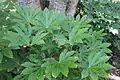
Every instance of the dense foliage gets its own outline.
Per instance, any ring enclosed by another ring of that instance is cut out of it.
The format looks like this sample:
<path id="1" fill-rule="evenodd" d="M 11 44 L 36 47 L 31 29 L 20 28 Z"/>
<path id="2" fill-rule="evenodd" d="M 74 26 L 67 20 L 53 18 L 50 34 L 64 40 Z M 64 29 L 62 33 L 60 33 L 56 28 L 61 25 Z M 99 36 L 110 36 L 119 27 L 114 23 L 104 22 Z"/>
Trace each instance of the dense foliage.
<path id="1" fill-rule="evenodd" d="M 111 45 L 104 40 L 104 36 L 108 35 L 104 32 L 103 28 L 102 30 L 94 29 L 95 26 L 91 24 L 91 19 L 89 19 L 89 15 L 84 15 L 81 19 L 80 16 L 76 16 L 76 21 L 73 17 L 67 16 L 63 14 L 56 11 L 51 11 L 47 9 L 43 11 L 38 8 L 30 7 L 25 5 L 20 7 L 15 5 L 14 6 L 4 0 L 0 2 L 0 13 L 0 22 L 0 75 L 0 80 L 98 80 L 99 77 L 107 77 L 107 75 L 106 71 L 110 69 L 112 66 L 106 62 L 109 60 L 110 56 L 106 55 L 111 53 L 111 50 L 107 48 Z"/>
<path id="2" fill-rule="evenodd" d="M 119 36 L 120 29 L 119 31 L 120 25 L 120 2 L 117 2 L 117 0 L 79 0 L 78 8 L 79 8 L 77 12 L 78 14 L 79 12 L 81 16 L 82 16 L 87 14 L 91 20 L 91 25 L 93 25 L 93 29 L 98 30 L 104 29 L 104 32 L 108 33 L 105 39 L 106 41 L 111 43 L 112 45 L 112 49 L 113 47 L 116 51 L 115 47 L 116 48 L 119 50 L 120 50 L 120 34 Z M 116 2 L 113 2 L 114 1 Z"/>

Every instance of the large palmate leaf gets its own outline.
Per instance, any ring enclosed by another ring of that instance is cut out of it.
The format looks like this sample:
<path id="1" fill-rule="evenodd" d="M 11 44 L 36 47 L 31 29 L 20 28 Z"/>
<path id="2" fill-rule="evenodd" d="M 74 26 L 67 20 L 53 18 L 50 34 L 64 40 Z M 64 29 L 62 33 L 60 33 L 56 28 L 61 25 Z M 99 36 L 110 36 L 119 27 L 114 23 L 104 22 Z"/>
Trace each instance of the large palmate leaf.
<path id="1" fill-rule="evenodd" d="M 106 63 L 109 59 L 109 58 L 111 58 L 106 55 L 100 52 L 98 53 L 94 54 L 96 53 L 91 53 L 88 57 L 88 65 L 84 66 L 84 67 L 81 73 L 83 79 L 84 78 L 90 77 L 91 79 L 92 80 L 98 80 L 99 76 L 103 77 L 107 77 L 106 69 L 107 70 L 108 70 L 112 68 L 112 66 L 110 64 Z"/>
<path id="2" fill-rule="evenodd" d="M 28 74 L 27 80 L 36 80 L 37 79 L 44 80 L 44 78 L 43 69 L 39 66 L 38 65 L 40 64 L 36 64 L 31 62 L 26 62 L 22 64 L 23 68 L 24 66 L 25 68 L 22 72 L 21 74 L 25 76 L 27 76 Z M 16 76 L 16 78 L 17 78 L 17 77 Z"/>
<path id="3" fill-rule="evenodd" d="M 34 6 L 32 7 L 30 7 L 26 5 L 20 7 L 18 6 L 16 6 L 16 11 L 15 12 L 11 12 L 11 15 L 15 17 L 12 21 L 19 23 L 18 24 L 22 23 L 23 25 L 23 23 L 26 24 L 31 24 L 35 25 L 36 23 L 36 18 L 38 15 L 40 11 L 40 9 L 38 8 L 34 8 Z"/>
<path id="4" fill-rule="evenodd" d="M 62 34 L 55 34 L 53 38 L 53 40 L 55 40 L 58 44 L 58 46 L 64 45 L 64 44 L 68 43 L 68 41 L 66 37 Z"/>
<path id="5" fill-rule="evenodd" d="M 19 48 L 19 46 L 26 45 L 30 45 L 30 37 L 32 33 L 30 26 L 29 28 L 28 28 L 23 25 L 19 26 L 12 27 L 14 28 L 16 32 L 10 31 L 8 31 L 8 32 L 5 37 L 5 38 L 11 42 L 10 45 L 11 46 L 14 48 Z"/>
<path id="6" fill-rule="evenodd" d="M 64 30 L 68 32 L 68 36 L 67 37 L 63 34 L 61 33 L 54 35 L 53 40 L 54 40 L 58 43 L 59 47 L 61 45 L 63 45 L 67 43 L 73 45 L 77 43 L 83 43 L 83 41 L 81 40 L 87 39 L 89 36 L 89 34 L 87 33 L 90 26 L 88 23 L 89 23 L 89 19 L 88 21 L 87 16 L 86 16 L 82 17 L 82 18 L 79 22 L 78 18 L 76 21 L 72 20 L 71 23 L 73 24 L 69 25 L 66 25 L 71 27 L 67 29 L 70 29 L 68 30 L 70 31 Z M 74 24 L 74 25 L 72 28 L 71 26 Z"/>
<path id="7" fill-rule="evenodd" d="M 31 45 L 32 43 L 32 45 L 36 44 L 41 45 L 39 44 L 44 44 L 45 43 L 43 39 L 41 39 L 49 33 L 39 33 L 41 32 L 37 33 L 32 39 Z"/>
<path id="8" fill-rule="evenodd" d="M 87 16 L 83 16 L 81 20 L 79 21 L 77 21 L 76 20 L 75 25 L 72 30 L 73 31 L 69 32 L 69 40 L 70 44 L 78 43 L 82 43 L 82 40 L 88 38 L 89 36 L 89 34 L 85 32 L 88 32 L 88 30 L 90 26 L 88 23 L 89 23 L 88 18 L 87 20 Z"/>
<path id="9" fill-rule="evenodd" d="M 8 32 L 5 37 L 5 39 L 9 40 L 11 42 L 10 45 L 11 46 L 14 48 L 19 48 L 21 46 L 31 46 L 36 44 L 37 45 L 44 44 L 44 40 L 42 38 L 48 34 L 46 33 L 38 32 L 37 34 L 33 35 L 33 32 L 31 27 L 29 26 L 30 27 L 26 27 L 24 24 L 19 26 L 15 26 L 12 28 L 16 31 L 8 31 Z"/>
<path id="10" fill-rule="evenodd" d="M 61 72 L 64 76 L 68 77 L 67 76 L 69 72 L 69 68 L 77 68 L 77 64 L 74 62 L 76 62 L 78 58 L 75 56 L 73 56 L 74 52 L 75 51 L 71 51 L 69 52 L 65 51 L 61 53 L 59 59 L 59 61 L 57 61 L 53 58 L 47 59 L 47 60 L 43 65 L 42 63 L 42 67 L 45 67 L 45 70 L 47 74 L 51 74 L 52 76 L 56 78 Z"/>
<path id="11" fill-rule="evenodd" d="M 45 9 L 45 10 L 40 12 L 38 19 L 38 27 L 44 29 L 48 30 L 49 31 L 53 30 L 60 29 L 60 27 L 61 23 L 65 21 L 67 17 L 63 14 L 61 13 L 56 12 L 58 11 L 51 11 L 47 9 Z"/>

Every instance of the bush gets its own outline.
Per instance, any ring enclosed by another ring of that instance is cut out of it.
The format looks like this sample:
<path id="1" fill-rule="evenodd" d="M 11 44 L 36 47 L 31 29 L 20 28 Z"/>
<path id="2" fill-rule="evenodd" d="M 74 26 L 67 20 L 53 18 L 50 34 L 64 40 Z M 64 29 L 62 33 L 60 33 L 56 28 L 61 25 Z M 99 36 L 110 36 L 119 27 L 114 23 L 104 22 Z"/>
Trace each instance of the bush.
<path id="1" fill-rule="evenodd" d="M 26 6 L 19 7 L 17 6 L 12 7 L 17 11 L 10 10 L 9 12 L 6 12 L 6 9 L 1 8 L 2 15 L 5 15 L 4 19 L 6 19 L 6 17 L 10 17 L 7 20 L 9 20 L 10 25 L 5 25 L 1 24 L 0 37 L 0 63 L 1 61 L 0 68 L 0 80 L 42 80 L 46 79 L 51 80 L 80 80 L 78 79 L 85 80 L 98 80 L 99 77 L 107 77 L 107 73 L 105 71 L 110 69 L 112 67 L 107 62 L 111 56 L 107 56 L 107 53 L 112 53 L 110 52 L 112 51 L 107 48 L 111 45 L 108 43 L 104 42 L 104 38 L 103 37 L 107 34 L 102 32 L 104 31 L 102 30 L 98 30 L 100 31 L 93 30 L 91 24 L 90 26 L 90 21 L 86 15 L 81 18 L 78 15 L 74 21 L 74 18 L 66 16 L 65 15 L 61 13 L 57 13 L 56 11 L 51 11 L 46 9 L 43 11 L 40 10 L 32 7 Z M 7 21 L 5 20 L 5 24 Z M 4 14 L 7 13 L 7 15 Z M 2 18 L 1 16 L 0 19 Z"/>

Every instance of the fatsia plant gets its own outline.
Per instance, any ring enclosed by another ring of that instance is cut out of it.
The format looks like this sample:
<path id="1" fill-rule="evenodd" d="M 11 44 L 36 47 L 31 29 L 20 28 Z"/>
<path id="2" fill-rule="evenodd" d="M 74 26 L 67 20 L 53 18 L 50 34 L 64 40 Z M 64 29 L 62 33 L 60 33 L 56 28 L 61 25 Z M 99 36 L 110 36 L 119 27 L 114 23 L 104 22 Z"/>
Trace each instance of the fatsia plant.
<path id="1" fill-rule="evenodd" d="M 51 11 L 47 9 L 46 8 L 43 12 L 42 10 L 37 11 L 37 10 L 38 9 L 24 6 L 22 7 L 17 7 L 15 12 L 11 12 L 10 15 L 12 15 L 14 19 L 11 20 L 16 20 L 11 29 L 7 29 L 5 32 L 5 35 L 1 35 L 4 40 L 4 41 L 8 41 L 10 43 L 5 42 L 8 47 L 7 51 L 11 50 L 13 54 L 9 54 L 9 56 L 4 55 L 6 53 L 1 53 L 6 57 L 4 58 L 8 57 L 7 60 L 9 61 L 3 61 L 5 66 L 9 64 L 13 64 L 16 66 L 9 66 L 13 68 L 7 68 L 3 66 L 0 66 L 4 71 L 11 73 L 14 80 L 81 80 L 87 79 L 90 80 L 96 80 L 100 77 L 105 77 L 108 75 L 105 71 L 111 68 L 111 67 L 107 62 L 110 57 L 105 54 L 111 52 L 108 48 L 110 44 L 102 41 L 105 34 L 104 35 L 103 30 L 97 31 L 93 31 L 91 28 L 90 21 L 86 15 L 82 17 L 82 19 L 81 20 L 79 16 L 77 16 L 76 20 L 73 18 L 69 16 L 65 16 L 65 15 L 56 11 Z M 3 44 L 2 47 L 4 47 Z M 6 48 L 2 49 L 3 50 Z M 13 59 L 8 59 L 11 58 Z"/>

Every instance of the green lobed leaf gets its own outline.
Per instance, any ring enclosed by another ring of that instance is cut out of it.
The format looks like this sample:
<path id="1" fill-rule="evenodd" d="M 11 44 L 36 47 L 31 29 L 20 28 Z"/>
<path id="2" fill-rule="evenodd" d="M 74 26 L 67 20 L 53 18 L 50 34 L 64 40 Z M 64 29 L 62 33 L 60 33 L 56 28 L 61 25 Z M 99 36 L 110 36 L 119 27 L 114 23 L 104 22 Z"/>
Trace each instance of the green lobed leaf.
<path id="1" fill-rule="evenodd" d="M 81 78 L 83 79 L 89 76 L 90 73 L 89 73 L 88 69 L 84 69 L 84 71 L 83 69 L 81 73 L 82 77 Z"/>
<path id="2" fill-rule="evenodd" d="M 45 44 L 44 40 L 42 38 L 46 36 L 48 33 L 37 33 L 33 38 L 31 44 L 31 45 L 34 44 L 40 45 L 41 44 Z"/>
<path id="3" fill-rule="evenodd" d="M 92 80 L 98 80 L 98 75 L 94 74 L 96 73 L 91 73 L 90 76 Z"/>
<path id="4" fill-rule="evenodd" d="M 9 58 L 13 58 L 13 54 L 10 48 L 7 48 L 2 51 L 3 55 Z"/>
<path id="5" fill-rule="evenodd" d="M 30 74 L 28 78 L 28 80 L 36 80 L 38 78 L 38 74 L 34 72 L 30 73 Z"/>
<path id="6" fill-rule="evenodd" d="M 29 68 L 25 68 L 22 72 L 23 73 L 20 73 L 25 75 L 33 73 L 37 68 L 27 67 Z"/>
<path id="7" fill-rule="evenodd" d="M 22 66 L 27 68 L 28 67 L 34 67 L 36 64 L 30 62 L 26 62 L 22 64 Z"/>

